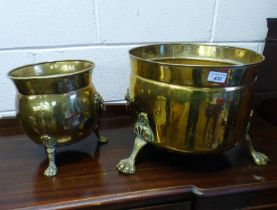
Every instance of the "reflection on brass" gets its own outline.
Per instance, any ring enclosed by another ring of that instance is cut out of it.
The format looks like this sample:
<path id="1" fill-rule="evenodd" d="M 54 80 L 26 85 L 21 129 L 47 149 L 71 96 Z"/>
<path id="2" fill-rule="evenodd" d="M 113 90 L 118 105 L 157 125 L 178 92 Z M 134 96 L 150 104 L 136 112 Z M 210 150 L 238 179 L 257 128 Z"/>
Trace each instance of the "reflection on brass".
<path id="1" fill-rule="evenodd" d="M 104 108 L 102 98 L 97 92 L 91 81 L 91 75 L 94 64 L 88 61 L 76 60 L 68 60 L 66 61 L 60 61 L 43 63 L 25 66 L 15 69 L 9 72 L 9 76 L 13 81 L 18 90 L 17 97 L 17 117 L 19 121 L 24 129 L 26 134 L 34 141 L 45 146 L 49 162 L 49 166 L 45 172 L 45 176 L 54 176 L 57 172 L 57 168 L 55 164 L 55 147 L 69 144 L 81 140 L 94 131 L 100 142 L 107 142 L 107 138 L 100 135 L 98 129 L 97 120 L 99 111 Z"/>
<path id="2" fill-rule="evenodd" d="M 181 153 L 204 154 L 217 152 L 226 150 L 243 141 L 250 116 L 252 102 L 254 90 L 254 84 L 258 69 L 258 65 L 263 61 L 264 57 L 256 52 L 245 49 L 212 45 L 195 44 L 169 43 L 138 47 L 130 50 L 131 71 L 129 93 L 129 101 L 132 101 L 134 111 L 138 113 L 147 113 L 151 129 L 154 135 L 153 141 L 151 143 L 163 148 Z"/>
<path id="3" fill-rule="evenodd" d="M 149 125 L 149 121 L 146 113 L 139 113 L 138 116 L 137 122 L 135 123 L 134 130 L 136 136 L 132 152 L 130 156 L 126 159 L 121 160 L 117 165 L 117 169 L 121 172 L 127 174 L 134 174 L 136 171 L 135 164 L 135 160 L 139 151 L 148 143 L 146 142 L 153 142 L 154 138 L 154 135 Z"/>

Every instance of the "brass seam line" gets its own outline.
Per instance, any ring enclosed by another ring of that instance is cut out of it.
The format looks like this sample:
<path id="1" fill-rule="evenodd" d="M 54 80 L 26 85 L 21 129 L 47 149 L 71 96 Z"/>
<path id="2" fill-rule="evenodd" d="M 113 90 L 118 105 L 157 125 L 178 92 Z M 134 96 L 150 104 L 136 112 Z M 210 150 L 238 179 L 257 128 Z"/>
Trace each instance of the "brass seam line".
<path id="1" fill-rule="evenodd" d="M 211 92 L 220 92 L 221 90 L 224 91 L 232 91 L 242 89 L 246 86 L 254 82 L 245 83 L 247 84 L 240 86 L 222 87 L 200 87 L 184 86 L 172 84 L 164 83 L 165 82 L 160 82 L 145 78 L 142 77 L 137 75 L 132 75 L 132 77 L 134 77 L 140 80 L 157 85 L 161 87 L 168 87 L 176 89 L 184 90 L 189 91 L 194 91 Z"/>

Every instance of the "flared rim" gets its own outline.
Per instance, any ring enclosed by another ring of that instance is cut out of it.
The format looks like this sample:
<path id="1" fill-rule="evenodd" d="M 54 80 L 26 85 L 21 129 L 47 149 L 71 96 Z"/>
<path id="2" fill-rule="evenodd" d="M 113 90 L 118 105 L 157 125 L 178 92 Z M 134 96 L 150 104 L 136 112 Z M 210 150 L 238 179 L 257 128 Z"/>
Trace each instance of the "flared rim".
<path id="1" fill-rule="evenodd" d="M 69 59 L 67 60 L 60 60 L 44 62 L 37 63 L 25 65 L 15 68 L 8 72 L 8 77 L 11 79 L 16 80 L 20 80 L 39 79 L 58 78 L 79 74 L 85 72 L 94 68 L 95 66 L 96 65 L 92 62 L 88 60 L 84 60 L 80 59 L 74 60 Z M 29 67 L 39 66 L 43 65 L 59 63 L 64 63 L 67 62 L 72 62 L 72 63 L 76 62 L 80 62 L 89 64 L 89 66 L 85 68 L 71 72 L 63 73 L 59 74 L 47 75 L 40 75 L 24 76 L 20 76 L 12 75 L 17 71 L 22 70 Z"/>
<path id="2" fill-rule="evenodd" d="M 169 42 L 165 43 L 162 43 L 150 45 L 145 45 L 137 47 L 131 48 L 129 51 L 129 55 L 133 58 L 138 60 L 155 64 L 159 65 L 168 66 L 184 67 L 188 67 L 215 68 L 227 68 L 238 67 L 242 67 L 260 64 L 260 63 L 264 61 L 265 57 L 261 54 L 249 49 L 238 47 L 222 45 L 210 44 L 187 43 L 186 42 Z M 244 64 L 239 63 L 239 64 L 222 65 L 218 66 L 208 65 L 186 64 L 170 63 L 152 60 L 145 58 L 139 57 L 141 56 L 136 55 L 136 51 L 140 51 L 140 50 L 148 48 L 160 47 L 162 46 L 202 46 L 220 48 L 225 49 L 240 50 L 244 50 L 244 51 L 252 54 L 257 57 L 257 61 L 253 62 L 244 63 Z"/>

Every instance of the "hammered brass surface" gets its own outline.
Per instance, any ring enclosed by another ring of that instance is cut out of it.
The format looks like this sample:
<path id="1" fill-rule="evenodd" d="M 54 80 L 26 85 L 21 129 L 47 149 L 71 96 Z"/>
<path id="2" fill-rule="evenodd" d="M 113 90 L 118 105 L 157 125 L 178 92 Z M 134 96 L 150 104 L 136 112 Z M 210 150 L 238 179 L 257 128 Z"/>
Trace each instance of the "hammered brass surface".
<path id="1" fill-rule="evenodd" d="M 47 135 L 56 140 L 55 146 L 62 146 L 82 139 L 88 135 L 95 128 L 97 113 L 97 108 L 103 104 L 95 104 L 100 100 L 91 80 L 91 75 L 94 64 L 88 61 L 76 60 L 69 60 L 67 61 L 60 61 L 36 64 L 22 67 L 13 70 L 9 73 L 9 77 L 13 80 L 18 90 L 17 97 L 17 116 L 27 135 L 38 144 L 44 143 L 40 137 Z"/>
<path id="2" fill-rule="evenodd" d="M 147 113 L 149 118 L 151 127 L 155 137 L 152 143 L 163 148 L 184 153 L 210 153 L 224 150 L 232 147 L 244 139 L 250 115 L 254 90 L 254 84 L 258 68 L 258 64 L 263 61 L 264 57 L 258 53 L 248 50 L 239 48 L 194 44 L 160 44 L 135 48 L 130 50 L 131 72 L 129 96 L 134 108 L 138 113 L 143 112 Z M 207 80 L 211 72 L 217 72 L 224 73 L 226 77 L 225 81 L 221 83 Z"/>

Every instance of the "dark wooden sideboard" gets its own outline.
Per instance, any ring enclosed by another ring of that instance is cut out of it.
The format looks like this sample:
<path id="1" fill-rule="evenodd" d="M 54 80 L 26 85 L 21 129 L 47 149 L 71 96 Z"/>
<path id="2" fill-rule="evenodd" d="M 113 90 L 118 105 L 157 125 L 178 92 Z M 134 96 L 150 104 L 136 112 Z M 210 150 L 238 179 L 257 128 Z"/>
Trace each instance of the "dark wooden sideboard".
<path id="1" fill-rule="evenodd" d="M 277 126 L 277 111 L 276 107 L 277 103 L 277 85 L 276 81 L 277 75 L 277 18 L 268 18 L 267 21 L 268 28 L 268 32 L 266 37 L 264 50 L 262 54 L 265 56 L 265 60 L 260 66 L 256 84 L 255 104 L 256 112 L 260 116 L 267 121 Z"/>
<path id="2" fill-rule="evenodd" d="M 256 148 L 270 156 L 271 162 L 267 167 L 259 167 L 254 165 L 244 145 L 240 145 L 224 153 L 206 156 L 189 156 L 177 154 L 158 149 L 153 146 L 149 145 L 139 154 L 136 174 L 127 176 L 117 172 L 115 165 L 121 159 L 129 155 L 133 144 L 134 136 L 130 117 L 122 105 L 108 106 L 108 112 L 102 116 L 101 121 L 102 133 L 108 136 L 110 140 L 108 144 L 97 147 L 96 138 L 92 135 L 80 142 L 67 146 L 58 148 L 57 155 L 58 175 L 51 179 L 42 175 L 47 163 L 43 147 L 34 143 L 24 135 L 15 119 L 5 119 L 0 121 L 0 209 L 18 209 L 22 208 L 33 209 L 150 209 L 166 210 L 171 209 L 221 209 L 277 209 L 277 128 L 259 118 L 254 118 L 251 132 Z"/>

